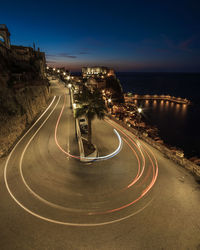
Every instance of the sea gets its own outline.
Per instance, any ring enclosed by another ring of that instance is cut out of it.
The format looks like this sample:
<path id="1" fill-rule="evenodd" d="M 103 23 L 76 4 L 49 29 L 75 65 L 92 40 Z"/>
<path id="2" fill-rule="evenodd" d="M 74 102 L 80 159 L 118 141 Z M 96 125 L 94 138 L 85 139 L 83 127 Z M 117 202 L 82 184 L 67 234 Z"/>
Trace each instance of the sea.
<path id="1" fill-rule="evenodd" d="M 142 116 L 144 121 L 149 124 L 158 128 L 159 132 L 159 137 L 163 140 L 165 144 L 183 150 L 185 157 L 189 158 L 194 157 L 200 158 L 200 73 L 144 73 L 122 72 L 115 74 L 120 81 L 124 92 L 131 92 L 134 94 L 165 95 L 169 95 L 177 97 L 186 98 L 191 101 L 190 105 L 177 104 L 172 102 L 150 101 L 139 101 L 135 104 L 142 108 Z"/>

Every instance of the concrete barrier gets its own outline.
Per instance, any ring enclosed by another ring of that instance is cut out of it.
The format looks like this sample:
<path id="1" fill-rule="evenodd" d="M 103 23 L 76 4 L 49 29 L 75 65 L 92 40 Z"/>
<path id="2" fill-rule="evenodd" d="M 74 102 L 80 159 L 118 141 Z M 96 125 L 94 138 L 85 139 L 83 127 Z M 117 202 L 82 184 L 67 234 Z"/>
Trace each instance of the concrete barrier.
<path id="1" fill-rule="evenodd" d="M 90 162 L 94 160 L 92 159 L 88 159 L 90 158 L 94 158 L 98 156 L 98 152 L 96 147 L 97 146 L 93 145 L 95 149 L 95 151 L 91 154 L 87 156 L 85 156 L 85 153 L 83 144 L 83 140 L 87 140 L 86 139 L 82 137 L 80 129 L 80 125 L 78 120 L 79 119 L 75 118 L 76 124 L 76 132 L 78 143 L 79 148 L 80 160 L 82 162 Z M 74 104 L 73 100 L 74 101 L 73 97 L 73 93 L 74 92 L 70 91 L 71 95 L 71 97 L 73 113 L 74 115 L 74 107 L 73 102 Z"/>
<path id="2" fill-rule="evenodd" d="M 78 143 L 79 149 L 80 159 L 82 162 L 82 158 L 83 160 L 85 156 L 83 144 L 82 137 L 81 135 L 79 123 L 77 118 L 75 119 L 76 121 L 76 132 Z"/>

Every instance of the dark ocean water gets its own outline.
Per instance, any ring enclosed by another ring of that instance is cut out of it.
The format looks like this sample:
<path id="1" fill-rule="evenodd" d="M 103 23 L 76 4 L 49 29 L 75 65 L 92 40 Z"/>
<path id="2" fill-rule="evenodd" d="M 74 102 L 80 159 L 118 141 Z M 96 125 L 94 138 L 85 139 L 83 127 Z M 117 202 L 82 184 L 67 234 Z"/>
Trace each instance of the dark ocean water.
<path id="1" fill-rule="evenodd" d="M 186 157 L 198 156 L 200 159 L 200 74 L 186 73 L 117 73 L 117 77 L 120 79 L 124 92 L 131 92 L 139 94 L 167 94 L 178 97 L 186 98 L 192 101 L 192 104 L 188 106 L 170 102 L 152 101 L 143 101 L 136 103 L 143 108 L 143 119 L 150 124 L 155 125 L 159 130 L 159 134 L 166 144 L 183 149 Z"/>

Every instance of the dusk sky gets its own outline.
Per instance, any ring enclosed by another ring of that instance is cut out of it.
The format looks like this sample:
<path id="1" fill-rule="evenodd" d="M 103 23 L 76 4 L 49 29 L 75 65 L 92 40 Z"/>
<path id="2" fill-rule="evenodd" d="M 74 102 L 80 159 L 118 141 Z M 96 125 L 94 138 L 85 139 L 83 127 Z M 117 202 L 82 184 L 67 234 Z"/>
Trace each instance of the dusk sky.
<path id="1" fill-rule="evenodd" d="M 36 46 L 46 53 L 46 57 L 48 65 L 64 66 L 72 71 L 80 71 L 82 66 L 108 66 L 113 68 L 117 71 L 148 72 L 200 72 L 200 2 L 191 0 L 189 1 L 125 1 L 55 1 L 9 1 L 2 1 L 0 9 L 1 23 L 6 24 L 11 33 L 11 43 L 16 45 L 33 46 L 34 41 Z"/>

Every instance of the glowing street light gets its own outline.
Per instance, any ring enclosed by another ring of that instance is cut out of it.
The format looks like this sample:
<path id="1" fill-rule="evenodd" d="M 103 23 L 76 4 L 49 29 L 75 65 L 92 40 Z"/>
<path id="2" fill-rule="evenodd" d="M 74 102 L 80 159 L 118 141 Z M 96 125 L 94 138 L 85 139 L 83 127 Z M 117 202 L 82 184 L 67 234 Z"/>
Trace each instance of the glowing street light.
<path id="1" fill-rule="evenodd" d="M 107 107 L 109 108 L 109 112 L 112 113 L 112 99 L 110 97 L 107 101 Z"/>
<path id="2" fill-rule="evenodd" d="M 72 85 L 70 82 L 68 85 L 70 98 L 70 108 L 72 108 L 72 93 L 71 89 Z"/>
<path id="3" fill-rule="evenodd" d="M 138 137 L 140 132 L 139 129 L 140 131 L 139 126 L 139 125 L 141 122 L 141 118 L 142 108 L 138 108 L 137 110 L 139 114 L 138 119 Z"/>
<path id="4" fill-rule="evenodd" d="M 69 81 L 70 80 L 70 76 L 67 76 L 67 80 Z"/>
<path id="5" fill-rule="evenodd" d="M 48 70 L 49 68 L 47 65 L 46 69 Z"/>
<path id="6" fill-rule="evenodd" d="M 57 73 L 60 73 L 60 70 L 58 68 Z"/>
<path id="7" fill-rule="evenodd" d="M 53 72 L 54 71 L 57 69 L 53 68 Z"/>
<path id="8" fill-rule="evenodd" d="M 66 72 L 63 72 L 64 77 L 66 74 Z"/>

